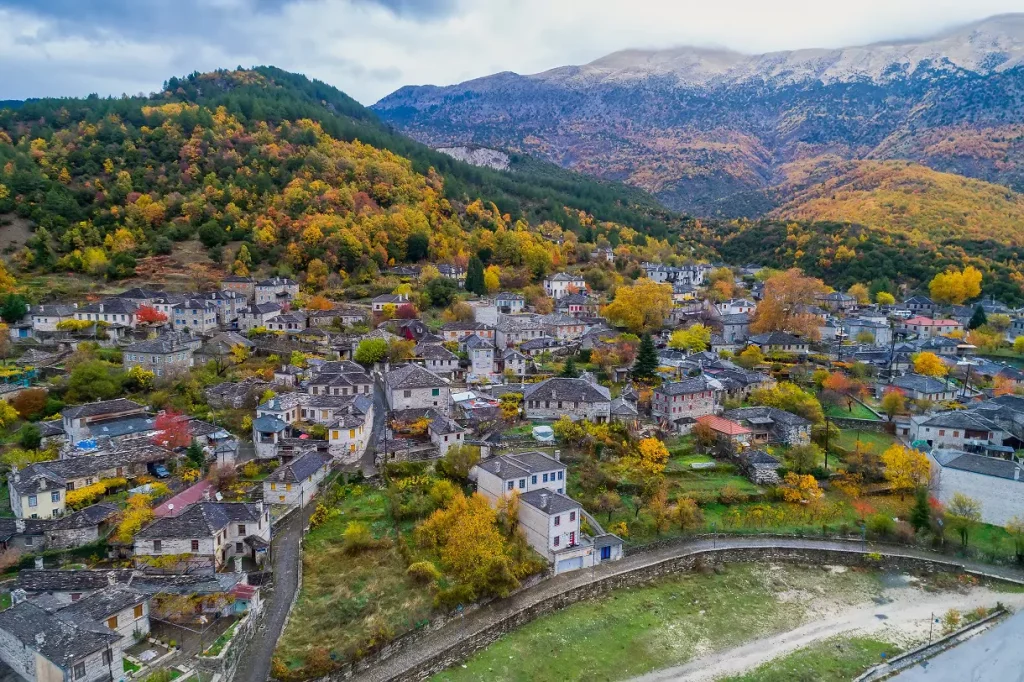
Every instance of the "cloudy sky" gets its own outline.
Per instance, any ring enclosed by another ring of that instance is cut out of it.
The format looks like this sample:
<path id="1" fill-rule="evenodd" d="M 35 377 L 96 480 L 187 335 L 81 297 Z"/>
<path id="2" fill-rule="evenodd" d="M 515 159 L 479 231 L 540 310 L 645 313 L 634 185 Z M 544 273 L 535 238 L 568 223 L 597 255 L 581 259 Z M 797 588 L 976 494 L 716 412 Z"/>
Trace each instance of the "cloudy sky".
<path id="1" fill-rule="evenodd" d="M 730 48 L 750 53 L 806 47 L 834 47 L 929 34 L 957 24 L 1024 8 L 1021 0 L 864 0 L 855 3 L 814 0 L 465 0 L 0 0 L 0 100 L 47 96 L 152 92 L 169 76 L 240 65 L 271 64 L 327 81 L 367 104 L 406 84 L 448 84 L 504 70 L 531 73 L 562 65 L 585 63 L 618 49 L 668 47 L 687 44 Z"/>

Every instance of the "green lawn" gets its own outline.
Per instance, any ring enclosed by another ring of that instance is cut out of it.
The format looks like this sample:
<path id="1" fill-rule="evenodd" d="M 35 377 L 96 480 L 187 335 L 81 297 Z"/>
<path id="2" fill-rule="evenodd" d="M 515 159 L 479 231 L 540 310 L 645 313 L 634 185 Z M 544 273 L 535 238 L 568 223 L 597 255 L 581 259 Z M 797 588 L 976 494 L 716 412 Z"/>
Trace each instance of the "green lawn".
<path id="1" fill-rule="evenodd" d="M 12 598 L 10 592 L 5 592 L 0 595 L 0 610 L 5 610 L 11 607 L 12 603 Z"/>
<path id="2" fill-rule="evenodd" d="M 323 661 L 333 654 L 343 661 L 363 651 L 372 637 L 383 635 L 397 636 L 425 621 L 431 613 L 432 597 L 429 590 L 413 582 L 406 574 L 406 564 L 395 544 L 350 555 L 342 550 L 342 533 L 350 521 L 362 521 L 369 525 L 375 538 L 394 537 L 394 527 L 389 515 L 385 492 L 367 486 L 348 486 L 354 492 L 343 497 L 338 505 L 340 514 L 311 531 L 304 541 L 302 588 L 285 630 L 278 643 L 275 654 L 298 678 L 304 674 L 303 670 L 312 659 Z"/>
<path id="3" fill-rule="evenodd" d="M 848 451 L 854 451 L 858 445 L 862 450 L 880 454 L 891 445 L 898 441 L 888 433 L 881 433 L 867 430 L 843 429 L 836 445 Z"/>
<path id="4" fill-rule="evenodd" d="M 830 417 L 843 418 L 852 418 L 878 421 L 880 419 L 869 409 L 860 403 L 854 402 L 852 406 L 852 410 L 848 410 L 845 401 L 839 405 L 831 406 L 827 409 L 827 413 Z"/>
<path id="5" fill-rule="evenodd" d="M 882 654 L 891 657 L 901 652 L 899 648 L 889 643 L 866 637 L 839 637 L 815 644 L 769 662 L 746 674 L 723 679 L 718 682 L 799 682 L 803 681 L 824 682 L 848 682 L 872 666 L 883 661 Z"/>
<path id="6" fill-rule="evenodd" d="M 523 626 L 468 660 L 465 665 L 435 675 L 435 682 L 466 682 L 486 679 L 492 682 L 551 682 L 623 679 L 686 662 L 694 658 L 797 627 L 807 616 L 806 606 L 797 600 L 779 600 L 776 595 L 788 590 L 820 591 L 843 605 L 864 602 L 879 591 L 878 577 L 862 571 L 831 575 L 822 571 L 792 567 L 771 568 L 750 564 L 729 566 L 722 575 L 680 574 L 640 587 L 621 589 L 595 600 L 579 603 Z"/>
<path id="7" fill-rule="evenodd" d="M 123 658 L 123 672 L 128 674 L 132 674 L 138 671 L 141 668 L 126 658 Z"/>
<path id="8" fill-rule="evenodd" d="M 202 656 L 214 657 L 219 655 L 234 635 L 239 621 L 236 621 L 216 639 L 212 645 L 202 652 Z"/>

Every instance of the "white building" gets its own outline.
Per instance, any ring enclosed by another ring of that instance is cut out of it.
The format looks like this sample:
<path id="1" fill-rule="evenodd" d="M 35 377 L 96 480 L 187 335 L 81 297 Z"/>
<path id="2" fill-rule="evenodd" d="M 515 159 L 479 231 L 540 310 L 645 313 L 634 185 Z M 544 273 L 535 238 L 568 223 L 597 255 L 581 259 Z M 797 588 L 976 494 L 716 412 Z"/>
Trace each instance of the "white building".
<path id="1" fill-rule="evenodd" d="M 232 556 L 250 557 L 261 563 L 271 539 L 269 508 L 262 503 L 218 502 L 203 501 L 189 506 L 176 515 L 159 518 L 137 534 L 134 541 L 135 564 L 144 567 L 147 563 L 146 558 L 170 555 L 178 556 L 188 570 L 213 571 L 221 569 Z"/>
<path id="2" fill-rule="evenodd" d="M 586 283 L 582 276 L 563 272 L 546 277 L 543 281 L 544 290 L 547 296 L 557 300 L 571 293 L 586 290 Z"/>
<path id="3" fill-rule="evenodd" d="M 330 472 L 332 457 L 316 452 L 308 452 L 279 467 L 263 481 L 263 500 L 269 503 L 303 507 L 313 500 L 321 482 Z"/>
<path id="4" fill-rule="evenodd" d="M 982 522 L 1005 527 L 1012 517 L 1024 518 L 1024 470 L 1018 461 L 967 453 L 959 450 L 935 449 L 929 454 L 933 465 L 931 486 L 940 501 L 948 506 L 957 492 L 980 502 Z"/>
<path id="5" fill-rule="evenodd" d="M 409 364 L 387 372 L 384 376 L 387 403 L 391 410 L 398 410 L 435 407 L 447 410 L 450 392 L 448 382 L 436 374 L 416 364 Z"/>

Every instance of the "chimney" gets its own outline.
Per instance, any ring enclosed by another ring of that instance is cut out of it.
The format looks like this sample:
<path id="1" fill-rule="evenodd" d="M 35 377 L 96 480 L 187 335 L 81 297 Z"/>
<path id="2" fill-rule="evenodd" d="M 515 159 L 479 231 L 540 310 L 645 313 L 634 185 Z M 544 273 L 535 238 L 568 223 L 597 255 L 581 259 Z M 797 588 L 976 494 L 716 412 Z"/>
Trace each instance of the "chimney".
<path id="1" fill-rule="evenodd" d="M 1020 480 L 1021 468 L 1018 466 L 1014 471 L 1014 478 L 1015 482 Z"/>
<path id="2" fill-rule="evenodd" d="M 554 454 L 554 458 L 556 461 L 560 461 L 560 450 L 556 449 L 553 454 Z"/>
<path id="3" fill-rule="evenodd" d="M 35 634 L 35 641 L 37 646 L 43 646 L 45 642 L 45 632 L 39 632 Z"/>
<path id="4" fill-rule="evenodd" d="M 242 567 L 242 556 L 239 555 L 234 557 L 234 571 L 236 574 L 240 574 L 243 572 Z"/>
<path id="5" fill-rule="evenodd" d="M 541 493 L 541 508 L 546 511 L 548 507 L 549 497 L 548 493 Z"/>
<path id="6" fill-rule="evenodd" d="M 17 518 L 15 522 L 16 528 L 16 532 L 21 533 L 25 532 L 25 520 L 21 518 Z"/>
<path id="7" fill-rule="evenodd" d="M 107 572 L 107 581 L 108 585 L 112 586 L 116 584 L 117 580 L 116 579 L 116 575 L 114 571 Z"/>
<path id="8" fill-rule="evenodd" d="M 203 497 L 204 501 L 210 501 L 211 498 L 210 491 L 207 487 L 207 489 L 203 491 Z"/>
<path id="9" fill-rule="evenodd" d="M 16 588 L 11 591 L 11 596 L 12 604 L 16 605 L 24 601 L 26 601 L 27 597 L 26 591 L 20 588 Z"/>
<path id="10" fill-rule="evenodd" d="M 42 556 L 37 556 L 34 561 L 34 565 L 36 570 L 44 570 L 44 560 Z"/>

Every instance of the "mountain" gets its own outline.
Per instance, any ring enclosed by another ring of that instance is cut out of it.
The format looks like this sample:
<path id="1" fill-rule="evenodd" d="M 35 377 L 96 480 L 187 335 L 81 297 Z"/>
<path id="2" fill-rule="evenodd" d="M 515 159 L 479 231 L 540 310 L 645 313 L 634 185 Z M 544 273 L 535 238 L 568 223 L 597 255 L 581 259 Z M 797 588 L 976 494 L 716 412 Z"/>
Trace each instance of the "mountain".
<path id="1" fill-rule="evenodd" d="M 667 206 L 699 215 L 725 217 L 765 215 L 789 203 L 787 167 L 809 161 L 824 176 L 831 162 L 911 160 L 938 171 L 958 174 L 1022 190 L 1024 183 L 1024 14 L 998 16 L 924 39 L 837 49 L 800 50 L 757 55 L 690 47 L 655 51 L 632 50 L 616 53 L 586 65 L 563 67 L 535 75 L 499 74 L 447 87 L 404 87 L 371 107 L 381 118 L 429 146 L 478 145 L 526 153 L 599 178 L 621 181 L 651 192 Z M 842 174 L 844 166 L 838 162 L 832 172 Z"/>

